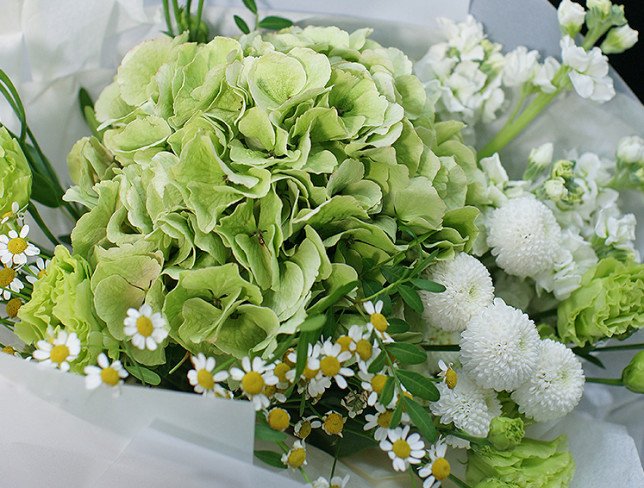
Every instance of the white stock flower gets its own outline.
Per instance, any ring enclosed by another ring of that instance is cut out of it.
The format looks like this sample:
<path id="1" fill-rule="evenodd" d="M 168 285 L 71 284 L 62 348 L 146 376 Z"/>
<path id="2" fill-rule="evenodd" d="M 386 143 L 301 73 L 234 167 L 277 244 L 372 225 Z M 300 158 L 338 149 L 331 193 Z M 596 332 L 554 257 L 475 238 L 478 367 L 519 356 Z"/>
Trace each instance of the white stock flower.
<path id="1" fill-rule="evenodd" d="M 445 286 L 445 291 L 438 293 L 423 291 L 419 292 L 424 305 L 423 317 L 427 322 L 436 327 L 448 331 L 461 331 L 465 329 L 471 317 L 487 306 L 491 304 L 494 297 L 494 289 L 490 275 L 486 267 L 475 258 L 465 253 L 460 253 L 453 260 L 440 262 L 430 268 L 428 277 L 432 280 Z"/>
<path id="2" fill-rule="evenodd" d="M 536 50 L 528 51 L 525 46 L 520 46 L 515 49 L 506 55 L 505 60 L 505 64 L 503 70 L 503 81 L 504 85 L 511 87 L 519 86 L 533 79 L 537 72 L 538 66 L 538 59 L 539 55 Z"/>
<path id="3" fill-rule="evenodd" d="M 437 22 L 444 35 L 446 36 L 448 45 L 458 50 L 463 60 L 481 60 L 484 56 L 484 51 L 480 43 L 485 37 L 482 25 L 473 16 L 469 15 L 464 22 L 457 23 L 450 19 L 446 18 L 438 18 Z"/>
<path id="4" fill-rule="evenodd" d="M 501 406 L 494 391 L 489 389 L 484 389 L 477 385 L 462 372 L 458 372 L 459 379 L 455 388 L 451 389 L 444 383 L 437 383 L 436 386 L 440 393 L 440 398 L 435 402 L 430 403 L 430 409 L 432 413 L 440 418 L 442 424 L 449 424 L 453 422 L 456 427 L 471 435 L 478 437 L 487 437 L 491 420 L 501 414 Z"/>
<path id="5" fill-rule="evenodd" d="M 541 202 L 530 196 L 526 196 L 509 200 L 501 207 L 493 211 L 487 222 L 487 229 L 488 233 L 487 242 L 490 247 L 498 265 L 508 273 L 521 277 L 533 277 L 552 268 L 554 261 L 557 256 L 561 230 L 551 210 Z"/>
<path id="6" fill-rule="evenodd" d="M 545 93 L 552 93 L 556 90 L 556 86 L 552 82 L 555 75 L 560 68 L 560 64 L 554 57 L 547 57 L 542 65 L 540 65 L 533 80 L 533 84 L 541 89 Z"/>
<path id="7" fill-rule="evenodd" d="M 580 32 L 581 28 L 584 23 L 586 13 L 584 7 L 577 3 L 570 0 L 562 0 L 557 10 L 558 20 L 563 32 L 573 37 Z"/>
<path id="8" fill-rule="evenodd" d="M 595 228 L 595 234 L 605 240 L 605 245 L 624 250 L 634 250 L 633 243 L 636 238 L 636 217 L 632 214 L 620 215 L 619 211 L 614 207 L 600 209 L 598 213 Z"/>
<path id="9" fill-rule="evenodd" d="M 586 5 L 588 9 L 596 9 L 604 15 L 608 15 L 610 11 L 612 5 L 611 0 L 586 0 Z"/>
<path id="10" fill-rule="evenodd" d="M 562 59 L 564 64 L 572 68 L 569 77 L 576 92 L 583 98 L 588 98 L 595 101 L 602 102 L 608 101 L 614 97 L 615 93 L 613 81 L 608 75 L 609 68 L 608 61 L 599 48 L 595 47 L 588 51 L 575 45 L 574 40 L 569 36 L 564 36 L 560 43 L 562 51 Z"/>
<path id="11" fill-rule="evenodd" d="M 127 312 L 127 316 L 124 320 L 124 332 L 126 336 L 131 337 L 132 344 L 139 349 L 143 350 L 147 349 L 153 351 L 165 340 L 168 335 L 167 323 L 164 317 L 159 313 L 154 313 L 152 307 L 147 304 L 143 304 L 140 309 L 130 308 Z"/>
<path id="12" fill-rule="evenodd" d="M 483 388 L 491 388 L 498 391 L 512 391 L 528 379 L 535 367 L 539 350 L 539 336 L 533 321 L 522 311 L 509 306 L 500 298 L 496 298 L 493 303 L 474 316 L 461 336 L 461 364 L 470 378 Z"/>
<path id="13" fill-rule="evenodd" d="M 581 398 L 585 381 L 581 364 L 573 352 L 563 344 L 549 339 L 541 340 L 539 359 L 533 375 L 511 395 L 513 400 L 519 405 L 519 411 L 540 422 L 555 419 L 563 416 L 573 410 Z"/>
<path id="14" fill-rule="evenodd" d="M 620 139 L 617 149 L 617 157 L 622 161 L 628 163 L 636 163 L 644 161 L 644 139 L 638 136 L 630 136 Z"/>
<path id="15" fill-rule="evenodd" d="M 630 48 L 636 44 L 638 40 L 638 31 L 633 29 L 628 24 L 611 29 L 601 45 L 601 49 L 605 54 L 620 53 Z"/>
<path id="16" fill-rule="evenodd" d="M 554 147 L 552 143 L 545 143 L 535 148 L 531 149 L 528 159 L 530 163 L 543 167 L 550 165 L 552 161 L 553 157 Z"/>

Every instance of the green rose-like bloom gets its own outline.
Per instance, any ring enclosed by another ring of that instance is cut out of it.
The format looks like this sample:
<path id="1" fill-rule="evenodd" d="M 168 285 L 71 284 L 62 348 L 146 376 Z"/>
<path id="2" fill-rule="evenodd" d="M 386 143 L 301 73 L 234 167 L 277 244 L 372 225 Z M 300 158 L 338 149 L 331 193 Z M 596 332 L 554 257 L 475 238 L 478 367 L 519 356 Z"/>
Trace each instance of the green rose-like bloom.
<path id="1" fill-rule="evenodd" d="M 636 393 L 644 393 L 644 351 L 641 351 L 636 354 L 622 373 L 622 380 L 625 387 L 630 390 Z"/>
<path id="2" fill-rule="evenodd" d="M 13 202 L 17 202 L 21 208 L 28 204 L 31 192 L 32 174 L 24 154 L 17 140 L 13 139 L 4 127 L 0 127 L 0 216 L 10 211 Z"/>
<path id="3" fill-rule="evenodd" d="M 519 444 L 525 435 L 524 424 L 523 420 L 520 418 L 512 418 L 499 416 L 493 419 L 490 424 L 490 428 L 488 436 L 488 440 L 491 442 L 495 449 L 502 450 L 506 450 L 514 447 Z"/>
<path id="4" fill-rule="evenodd" d="M 90 284 L 91 268 L 85 260 L 78 256 L 72 256 L 64 246 L 57 246 L 53 257 L 46 269 L 46 273 L 35 282 L 31 300 L 21 307 L 18 314 L 20 322 L 15 325 L 15 334 L 27 344 L 32 344 L 47 337 L 47 330 L 51 327 L 55 333 L 60 327 L 70 333 L 76 333 L 81 342 L 81 351 L 78 357 L 71 365 L 73 371 L 82 372 L 85 365 L 93 363 L 102 349 L 103 343 L 102 325 L 95 312 Z"/>
<path id="5" fill-rule="evenodd" d="M 583 276 L 581 286 L 558 306 L 558 333 L 562 340 L 582 345 L 595 342 L 604 338 L 623 335 L 644 326 L 644 265 L 633 262 L 624 263 L 609 257 L 603 259 Z"/>
<path id="6" fill-rule="evenodd" d="M 475 447 L 468 452 L 467 482 L 474 485 L 489 478 L 495 478 L 503 481 L 512 487 L 531 488 L 567 488 L 573 477 L 575 469 L 574 461 L 571 455 L 565 448 L 565 437 L 560 437 L 549 442 L 530 439 L 525 439 L 513 449 L 500 451 L 489 446 Z"/>

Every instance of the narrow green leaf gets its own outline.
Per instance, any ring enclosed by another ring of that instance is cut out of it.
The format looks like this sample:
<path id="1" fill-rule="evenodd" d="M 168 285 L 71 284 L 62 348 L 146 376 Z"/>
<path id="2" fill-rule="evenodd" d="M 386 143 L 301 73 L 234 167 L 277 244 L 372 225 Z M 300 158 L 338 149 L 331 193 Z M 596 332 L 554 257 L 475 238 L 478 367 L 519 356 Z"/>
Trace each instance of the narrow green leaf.
<path id="1" fill-rule="evenodd" d="M 270 30 L 278 30 L 292 26 L 293 22 L 287 19 L 281 17 L 273 16 L 267 16 L 258 23 L 258 27 Z"/>
<path id="2" fill-rule="evenodd" d="M 55 208 L 60 207 L 63 202 L 56 190 L 49 180 L 39 173 L 32 171 L 32 189 L 31 198 L 36 201 L 48 207 Z"/>
<path id="3" fill-rule="evenodd" d="M 415 278 L 410 281 L 418 288 L 427 291 L 435 293 L 445 292 L 446 287 L 443 285 L 427 279 Z"/>
<path id="4" fill-rule="evenodd" d="M 309 317 L 301 324 L 300 329 L 301 332 L 314 332 L 321 329 L 324 325 L 326 321 L 326 315 L 314 315 Z"/>
<path id="5" fill-rule="evenodd" d="M 245 34 L 249 34 L 251 31 L 249 27 L 245 21 L 240 17 L 236 15 L 234 15 L 234 20 L 237 26 L 240 30 L 241 32 Z"/>
<path id="6" fill-rule="evenodd" d="M 389 428 L 392 429 L 396 428 L 400 423 L 401 421 L 403 410 L 403 402 L 399 401 L 398 402 L 393 412 L 390 422 Z"/>
<path id="7" fill-rule="evenodd" d="M 254 14 L 257 14 L 257 7 L 255 1 L 256 0 L 243 0 L 244 5 Z"/>
<path id="8" fill-rule="evenodd" d="M 387 350 L 402 364 L 407 364 L 411 365 L 424 363 L 426 359 L 426 352 L 422 349 L 412 344 L 396 342 L 387 345 Z"/>
<path id="9" fill-rule="evenodd" d="M 263 450 L 255 450 L 254 453 L 255 457 L 256 457 L 266 464 L 273 467 L 281 469 L 287 468 L 281 460 L 281 454 L 273 451 Z"/>
<path id="10" fill-rule="evenodd" d="M 399 293 L 405 303 L 414 311 L 418 313 L 422 313 L 424 309 L 423 304 L 416 290 L 407 285 L 400 285 L 398 288 Z"/>
<path id="11" fill-rule="evenodd" d="M 393 398 L 395 386 L 395 381 L 393 377 L 388 377 L 384 387 L 380 394 L 379 400 L 382 405 L 386 406 L 390 404 Z"/>
<path id="12" fill-rule="evenodd" d="M 386 360 L 386 351 L 381 351 L 379 355 L 371 362 L 367 369 L 369 373 L 375 374 L 381 372 L 385 366 Z"/>
<path id="13" fill-rule="evenodd" d="M 427 408 L 422 406 L 413 400 L 403 396 L 403 400 L 405 405 L 405 409 L 409 416 L 411 421 L 428 443 L 434 443 L 437 437 L 437 433 L 431 416 Z"/>
<path id="14" fill-rule="evenodd" d="M 374 280 L 363 280 L 362 283 L 363 294 L 365 298 L 369 297 L 381 291 L 383 287 L 380 283 Z"/>
<path id="15" fill-rule="evenodd" d="M 342 286 L 329 295 L 325 296 L 316 303 L 310 308 L 308 313 L 313 315 L 324 312 L 327 308 L 335 304 L 342 298 L 351 292 L 359 286 L 359 281 L 353 281 Z"/>
<path id="16" fill-rule="evenodd" d="M 383 276 L 389 283 L 393 283 L 402 278 L 403 278 L 406 269 L 401 266 L 398 265 L 394 266 L 381 266 L 380 271 Z"/>
<path id="17" fill-rule="evenodd" d="M 436 401 L 441 397 L 433 381 L 424 375 L 413 371 L 397 370 L 396 375 L 399 380 L 412 395 L 428 401 Z"/>
<path id="18" fill-rule="evenodd" d="M 154 372 L 142 366 L 138 365 L 125 365 L 125 369 L 133 376 L 143 382 L 150 385 L 155 386 L 159 385 L 161 381 L 160 376 Z"/>
<path id="19" fill-rule="evenodd" d="M 260 440 L 274 442 L 284 442 L 287 438 L 286 434 L 283 432 L 276 431 L 272 429 L 264 422 L 257 422 L 255 426 L 255 440 Z"/>
<path id="20" fill-rule="evenodd" d="M 387 331 L 390 334 L 399 334 L 404 333 L 409 331 L 410 327 L 408 323 L 401 319 L 397 318 L 392 318 L 388 320 L 389 324 Z"/>

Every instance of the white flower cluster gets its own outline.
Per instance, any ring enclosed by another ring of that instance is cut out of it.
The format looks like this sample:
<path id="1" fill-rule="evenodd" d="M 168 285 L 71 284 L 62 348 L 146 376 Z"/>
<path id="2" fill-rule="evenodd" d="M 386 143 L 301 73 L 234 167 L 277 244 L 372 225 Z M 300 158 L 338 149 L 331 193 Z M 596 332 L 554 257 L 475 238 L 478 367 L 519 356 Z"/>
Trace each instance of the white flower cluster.
<path id="1" fill-rule="evenodd" d="M 440 117 L 446 120 L 457 118 L 470 125 L 479 121 L 490 122 L 497 118 L 497 113 L 506 98 L 501 88 L 504 59 L 501 53 L 501 45 L 491 42 L 486 38 L 482 25 L 470 15 L 464 22 L 458 23 L 448 19 L 438 19 L 447 41 L 433 45 L 428 52 L 415 66 L 417 76 L 425 83 L 430 98 L 436 99 L 436 110 Z"/>
<path id="2" fill-rule="evenodd" d="M 595 101 L 601 102 L 605 102 L 611 99 L 615 96 L 615 92 L 612 79 L 608 75 L 609 68 L 607 56 L 603 55 L 600 48 L 595 47 L 588 51 L 576 45 L 573 39 L 569 36 L 564 36 L 560 42 L 562 53 L 562 63 L 570 68 L 569 77 L 576 92 L 583 98 L 588 98 Z"/>

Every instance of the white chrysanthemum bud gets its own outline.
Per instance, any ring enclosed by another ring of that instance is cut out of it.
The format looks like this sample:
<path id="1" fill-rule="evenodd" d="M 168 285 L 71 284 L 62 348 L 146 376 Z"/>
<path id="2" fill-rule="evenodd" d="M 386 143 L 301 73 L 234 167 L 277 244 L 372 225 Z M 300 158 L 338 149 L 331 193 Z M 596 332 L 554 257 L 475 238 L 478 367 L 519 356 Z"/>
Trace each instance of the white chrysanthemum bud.
<path id="1" fill-rule="evenodd" d="M 538 358 L 540 340 L 534 322 L 520 310 L 507 306 L 502 299 L 496 298 L 492 304 L 473 317 L 466 329 L 461 335 L 461 361 L 466 372 L 472 380 L 482 387 L 494 389 L 498 391 L 516 389 L 532 375 Z"/>
<path id="2" fill-rule="evenodd" d="M 622 161 L 628 163 L 636 163 L 644 160 L 644 139 L 637 136 L 631 136 L 629 137 L 624 137 L 619 141 L 617 149 L 617 157 Z"/>
<path id="3" fill-rule="evenodd" d="M 585 380 L 581 364 L 572 351 L 563 344 L 549 339 L 541 340 L 539 358 L 534 374 L 510 396 L 519 406 L 519 411 L 538 421 L 546 421 L 561 417 L 572 411 L 581 399 Z"/>
<path id="4" fill-rule="evenodd" d="M 638 40 L 638 31 L 633 29 L 627 24 L 622 26 L 611 29 L 601 45 L 601 49 L 605 54 L 621 53 L 635 45 Z"/>
<path id="5" fill-rule="evenodd" d="M 519 46 L 514 50 L 507 54 L 503 71 L 503 84 L 510 87 L 519 86 L 532 79 L 535 75 L 539 66 L 538 61 L 539 53 L 535 50 L 529 52 L 525 46 Z"/>
<path id="6" fill-rule="evenodd" d="M 572 37 L 579 33 L 584 22 L 585 18 L 585 9 L 579 4 L 570 0 L 562 0 L 558 8 L 558 20 L 562 30 L 562 32 L 566 33 Z"/>
<path id="7" fill-rule="evenodd" d="M 458 372 L 458 381 L 455 388 L 451 389 L 443 382 L 436 384 L 441 396 L 438 401 L 430 403 L 430 408 L 433 414 L 441 418 L 441 423 L 446 424 L 453 422 L 456 427 L 471 435 L 478 437 L 487 437 L 491 420 L 501 414 L 501 406 L 494 390 L 487 390 L 475 384 L 463 372 Z"/>
<path id="8" fill-rule="evenodd" d="M 424 305 L 423 318 L 435 327 L 447 331 L 461 331 L 465 329 L 471 317 L 485 307 L 491 304 L 494 297 L 494 289 L 490 275 L 486 267 L 475 258 L 465 253 L 461 253 L 452 260 L 437 263 L 430 269 L 428 278 L 445 286 L 446 290 L 440 293 L 419 292 Z"/>
<path id="9" fill-rule="evenodd" d="M 529 196 L 509 200 L 500 208 L 493 211 L 488 221 L 488 244 L 492 249 L 492 254 L 496 256 L 497 264 L 508 273 L 520 277 L 532 277 L 551 269 L 558 253 L 559 242 L 561 230 L 551 210 L 541 202 Z"/>

